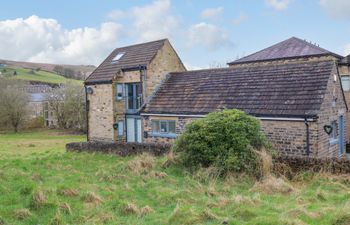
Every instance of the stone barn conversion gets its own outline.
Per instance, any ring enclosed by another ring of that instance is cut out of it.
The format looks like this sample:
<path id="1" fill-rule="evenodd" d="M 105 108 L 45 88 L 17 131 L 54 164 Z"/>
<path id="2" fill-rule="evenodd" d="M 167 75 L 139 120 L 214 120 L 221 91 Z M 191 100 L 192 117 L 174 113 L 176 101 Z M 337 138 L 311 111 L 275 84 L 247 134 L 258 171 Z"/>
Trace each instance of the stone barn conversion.
<path id="1" fill-rule="evenodd" d="M 185 125 L 191 120 L 205 116 L 207 113 L 226 108 L 231 109 L 236 108 L 244 111 L 249 114 L 260 118 L 263 130 L 277 149 L 286 154 L 293 155 L 307 155 L 321 157 L 343 155 L 345 146 L 345 125 L 347 108 L 341 86 L 337 63 L 340 56 L 323 49 L 297 38 L 292 38 L 259 52 L 230 63 L 230 68 L 171 73 L 162 86 L 142 111 L 145 135 L 144 142 L 172 142 L 177 135 L 183 131 Z"/>
<path id="2" fill-rule="evenodd" d="M 171 143 L 184 129 L 186 124 L 192 120 L 200 118 L 213 111 L 225 109 L 239 109 L 260 119 L 263 130 L 278 150 L 287 155 L 305 155 L 319 157 L 343 156 L 345 151 L 345 143 L 350 140 L 348 131 L 346 94 L 349 89 L 349 57 L 343 57 L 300 39 L 294 37 L 230 63 L 228 68 L 187 71 L 167 39 L 115 49 L 107 58 L 85 81 L 87 95 L 88 141 L 121 142 Z"/>
<path id="3" fill-rule="evenodd" d="M 180 59 L 168 40 L 166 39 L 157 41 L 129 46 L 115 49 L 89 77 L 85 80 L 85 85 L 87 96 L 88 141 L 102 141 L 113 142 L 117 141 L 138 142 L 142 142 L 142 132 L 141 119 L 139 110 L 161 83 L 169 72 L 186 70 Z"/>

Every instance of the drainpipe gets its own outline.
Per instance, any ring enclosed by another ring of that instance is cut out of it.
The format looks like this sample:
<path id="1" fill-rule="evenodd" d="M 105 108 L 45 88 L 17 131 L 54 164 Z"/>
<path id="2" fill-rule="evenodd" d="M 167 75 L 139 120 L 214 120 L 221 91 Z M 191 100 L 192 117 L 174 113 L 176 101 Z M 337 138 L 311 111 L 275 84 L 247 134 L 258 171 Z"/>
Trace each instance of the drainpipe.
<path id="1" fill-rule="evenodd" d="M 89 107 L 87 93 L 86 87 L 87 88 L 85 85 L 85 105 L 86 111 L 85 109 L 86 113 L 86 131 L 87 141 L 89 141 L 89 117 L 88 119 L 89 108 L 87 107 Z"/>
<path id="2" fill-rule="evenodd" d="M 306 155 L 309 156 L 310 154 L 310 141 L 309 126 L 309 121 L 308 123 L 307 118 L 305 118 L 304 123 L 305 121 L 306 129 Z"/>
<path id="3" fill-rule="evenodd" d="M 142 105 L 143 104 L 147 96 L 146 97 L 147 86 L 146 81 L 147 83 L 147 76 L 146 78 L 147 71 L 146 73 L 147 69 L 144 67 L 140 66 L 139 71 L 140 75 L 141 89 L 142 98 L 141 101 L 142 104 L 139 105 Z"/>

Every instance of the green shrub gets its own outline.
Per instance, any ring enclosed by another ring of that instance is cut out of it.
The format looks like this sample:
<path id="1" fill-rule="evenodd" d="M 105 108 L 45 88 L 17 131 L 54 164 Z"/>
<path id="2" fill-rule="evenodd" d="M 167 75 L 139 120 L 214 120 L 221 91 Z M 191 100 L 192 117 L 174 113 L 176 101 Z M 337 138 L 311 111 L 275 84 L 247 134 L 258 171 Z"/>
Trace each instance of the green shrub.
<path id="1" fill-rule="evenodd" d="M 203 167 L 215 167 L 220 170 L 221 175 L 230 171 L 235 172 L 244 172 L 255 175 L 259 165 L 259 160 L 255 150 L 270 149 L 267 139 L 261 131 L 259 120 L 238 110 L 222 110 L 224 111 L 210 113 L 204 118 L 195 120 L 186 126 L 185 131 L 177 139 L 174 146 L 174 152 L 178 154 L 179 158 L 183 165 L 193 170 Z"/>

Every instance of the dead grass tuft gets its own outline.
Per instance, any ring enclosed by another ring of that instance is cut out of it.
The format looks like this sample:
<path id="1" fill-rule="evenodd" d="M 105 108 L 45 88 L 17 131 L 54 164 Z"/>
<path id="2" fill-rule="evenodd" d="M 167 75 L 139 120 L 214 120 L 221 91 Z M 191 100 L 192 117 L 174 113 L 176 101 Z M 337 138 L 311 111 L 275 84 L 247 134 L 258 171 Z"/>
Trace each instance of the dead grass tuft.
<path id="1" fill-rule="evenodd" d="M 164 178 L 168 176 L 165 172 L 161 172 L 155 171 L 154 173 L 154 177 L 160 178 L 160 179 Z"/>
<path id="2" fill-rule="evenodd" d="M 224 208 L 231 203 L 231 199 L 230 199 L 226 197 L 219 197 L 218 201 L 217 202 L 216 206 L 220 208 Z"/>
<path id="3" fill-rule="evenodd" d="M 207 191 L 207 195 L 212 197 L 217 195 L 218 194 L 216 190 L 216 180 L 211 180 L 208 185 Z"/>
<path id="4" fill-rule="evenodd" d="M 350 215 L 349 213 L 346 213 L 339 215 L 335 217 L 334 222 L 333 221 L 332 225 L 349 225 L 350 223 Z"/>
<path id="5" fill-rule="evenodd" d="M 303 220 L 297 219 L 293 219 L 287 218 L 289 219 L 283 218 L 282 218 L 281 222 L 280 220 L 281 224 L 288 225 L 305 225 L 307 224 L 302 221 Z"/>
<path id="6" fill-rule="evenodd" d="M 123 209 L 123 213 L 126 215 L 135 214 L 139 214 L 140 212 L 139 208 L 137 207 L 138 206 L 132 203 L 127 203 L 125 207 Z"/>
<path id="7" fill-rule="evenodd" d="M 172 165 L 178 164 L 177 163 L 177 161 L 174 153 L 172 150 L 168 152 L 165 156 L 165 160 L 162 164 L 161 166 L 162 168 L 166 168 Z"/>
<path id="8" fill-rule="evenodd" d="M 97 195 L 96 194 L 92 192 L 88 192 L 83 198 L 83 199 L 86 203 L 101 204 L 103 202 L 102 198 Z"/>
<path id="9" fill-rule="evenodd" d="M 297 218 L 301 216 L 306 216 L 312 219 L 315 219 L 321 217 L 323 214 L 320 212 L 311 212 L 307 211 L 307 210 L 304 206 L 300 206 L 302 207 L 295 208 L 286 212 L 289 217 L 293 218 Z"/>
<path id="10" fill-rule="evenodd" d="M 32 196 L 31 202 L 31 206 L 34 208 L 39 208 L 46 204 L 47 202 L 47 198 L 42 190 L 39 190 L 35 192 L 34 193 Z"/>
<path id="11" fill-rule="evenodd" d="M 202 218 L 197 214 L 190 208 L 190 209 L 183 207 L 180 206 L 179 203 L 178 203 L 169 217 L 167 221 L 167 224 L 181 224 L 185 225 L 198 224 L 202 224 Z"/>
<path id="12" fill-rule="evenodd" d="M 41 176 L 37 174 L 33 174 L 31 178 L 33 181 L 38 182 L 42 181 L 42 180 Z"/>
<path id="13" fill-rule="evenodd" d="M 60 209 L 66 214 L 71 215 L 72 213 L 72 211 L 70 205 L 67 203 L 63 203 L 60 205 Z"/>
<path id="14" fill-rule="evenodd" d="M 150 213 L 154 212 L 154 210 L 149 206 L 147 205 L 145 206 L 140 209 L 140 214 L 143 215 L 141 216 L 146 215 Z"/>
<path id="15" fill-rule="evenodd" d="M 239 195 L 237 195 L 233 197 L 233 201 L 238 204 L 253 205 L 251 206 L 260 204 L 260 199 L 256 198 L 250 198 L 245 196 Z"/>
<path id="16" fill-rule="evenodd" d="M 200 215 L 201 219 L 204 220 L 218 220 L 219 218 L 218 216 L 213 213 L 208 209 L 205 209 Z"/>
<path id="17" fill-rule="evenodd" d="M 258 182 L 257 181 L 253 187 L 252 187 L 251 191 L 261 191 L 265 193 L 270 194 L 278 193 L 287 194 L 296 191 L 291 185 L 286 182 L 281 178 L 277 178 L 271 175 L 267 177 L 266 177 L 262 180 Z"/>
<path id="18" fill-rule="evenodd" d="M 58 190 L 58 194 L 64 196 L 70 197 L 74 197 L 79 196 L 79 190 L 75 189 L 68 188 L 64 189 Z"/>
<path id="19" fill-rule="evenodd" d="M 140 175 L 149 173 L 154 167 L 155 161 L 155 157 L 149 154 L 144 153 L 134 158 L 133 160 L 129 161 L 127 166 L 128 170 L 137 175 Z"/>
<path id="20" fill-rule="evenodd" d="M 147 205 L 141 208 L 139 208 L 136 204 L 132 203 L 127 203 L 122 209 L 123 214 L 128 215 L 137 215 L 144 216 L 150 213 L 154 212 L 154 211 L 151 207 Z"/>
<path id="21" fill-rule="evenodd" d="M 264 149 L 263 149 L 259 151 L 255 151 L 259 159 L 259 170 L 260 176 L 261 178 L 268 177 L 271 173 L 273 165 L 272 158 L 272 156 Z"/>
<path id="22" fill-rule="evenodd" d="M 327 200 L 326 195 L 326 193 L 319 188 L 317 188 L 316 192 L 316 196 L 319 200 L 324 201 L 326 201 Z"/>
<path id="23" fill-rule="evenodd" d="M 290 180 L 295 179 L 296 174 L 292 171 L 291 167 L 284 163 L 274 163 L 273 168 L 273 173 L 278 176 L 284 177 Z"/>
<path id="24" fill-rule="evenodd" d="M 29 210 L 24 208 L 25 209 L 18 209 L 14 211 L 14 217 L 20 220 L 23 220 L 28 218 L 32 215 L 30 211 Z"/>
<path id="25" fill-rule="evenodd" d="M 209 167 L 207 168 L 201 168 L 196 171 L 193 175 L 193 178 L 198 181 L 204 183 L 208 182 L 208 183 L 214 180 L 217 180 L 220 175 L 220 171 L 218 168 L 214 167 Z"/>
<path id="26" fill-rule="evenodd" d="M 115 219 L 112 213 L 110 212 L 103 212 L 98 214 L 92 218 L 88 220 L 88 224 L 107 224 L 114 220 Z"/>

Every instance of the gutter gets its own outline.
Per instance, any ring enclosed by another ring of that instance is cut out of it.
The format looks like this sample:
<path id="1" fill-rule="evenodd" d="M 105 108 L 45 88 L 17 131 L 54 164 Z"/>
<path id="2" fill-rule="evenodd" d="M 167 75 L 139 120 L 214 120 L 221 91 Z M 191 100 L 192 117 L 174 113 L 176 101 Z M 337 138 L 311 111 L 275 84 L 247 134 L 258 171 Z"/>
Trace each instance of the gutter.
<path id="1" fill-rule="evenodd" d="M 316 121 L 317 118 L 315 117 L 302 117 L 298 118 L 288 117 L 263 117 L 255 116 L 259 119 L 262 120 L 281 121 L 297 121 L 302 122 L 306 121 L 308 122 L 312 122 Z M 198 118 L 202 118 L 206 117 L 206 113 L 205 115 L 195 114 L 171 114 L 153 113 L 142 113 L 139 115 L 144 116 L 155 116 L 174 117 L 187 117 Z"/>
<path id="2" fill-rule="evenodd" d="M 120 68 L 123 72 L 133 71 L 142 70 L 146 70 L 147 68 L 147 66 L 143 65 L 138 65 L 136 66 Z M 111 84 L 113 82 L 112 79 L 108 79 L 110 80 L 99 80 L 91 81 L 85 80 L 84 84 L 87 85 L 104 84 Z"/>

